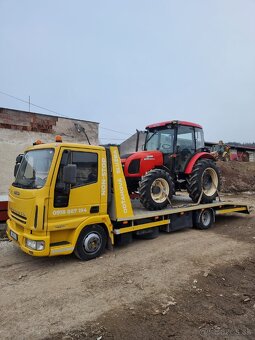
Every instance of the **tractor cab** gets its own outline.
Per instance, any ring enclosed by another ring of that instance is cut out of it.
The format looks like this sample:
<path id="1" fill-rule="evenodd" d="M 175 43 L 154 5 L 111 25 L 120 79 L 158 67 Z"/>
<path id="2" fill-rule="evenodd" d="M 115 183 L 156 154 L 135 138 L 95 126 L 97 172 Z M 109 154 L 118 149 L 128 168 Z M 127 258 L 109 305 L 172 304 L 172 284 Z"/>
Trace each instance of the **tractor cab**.
<path id="1" fill-rule="evenodd" d="M 180 121 L 169 121 L 171 122 L 166 122 L 150 125 L 146 127 L 146 136 L 144 150 L 147 151 L 159 150 L 163 154 L 164 164 L 170 169 L 177 173 L 183 173 L 189 160 L 195 153 L 204 150 L 204 137 L 202 128 L 200 125 L 192 123 Z"/>

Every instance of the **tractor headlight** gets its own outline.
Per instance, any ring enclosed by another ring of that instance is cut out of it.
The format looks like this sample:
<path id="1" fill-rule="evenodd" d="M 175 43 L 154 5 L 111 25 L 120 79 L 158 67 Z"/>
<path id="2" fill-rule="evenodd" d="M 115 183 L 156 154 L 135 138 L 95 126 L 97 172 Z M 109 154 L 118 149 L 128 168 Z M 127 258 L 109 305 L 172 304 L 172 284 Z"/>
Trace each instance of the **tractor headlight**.
<path id="1" fill-rule="evenodd" d="M 26 239 L 26 246 L 31 249 L 40 251 L 45 249 L 45 242 L 43 241 L 36 241 L 28 239 Z"/>

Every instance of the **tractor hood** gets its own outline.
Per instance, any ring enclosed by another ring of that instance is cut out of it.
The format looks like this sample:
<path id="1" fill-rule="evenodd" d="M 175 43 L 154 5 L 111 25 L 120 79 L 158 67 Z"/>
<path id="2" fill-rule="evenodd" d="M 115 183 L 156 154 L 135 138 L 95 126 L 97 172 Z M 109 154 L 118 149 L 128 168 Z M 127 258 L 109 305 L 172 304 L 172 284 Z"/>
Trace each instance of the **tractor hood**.
<path id="1" fill-rule="evenodd" d="M 122 159 L 122 163 L 124 171 L 125 176 L 128 177 L 140 177 L 150 170 L 156 167 L 159 167 L 163 165 L 163 154 L 159 151 L 155 150 L 153 151 L 142 151 L 133 153 L 129 155 L 126 159 Z"/>
<path id="2" fill-rule="evenodd" d="M 121 160 L 121 163 L 124 164 L 126 162 L 127 158 L 134 154 L 136 152 L 125 154 L 120 156 Z"/>

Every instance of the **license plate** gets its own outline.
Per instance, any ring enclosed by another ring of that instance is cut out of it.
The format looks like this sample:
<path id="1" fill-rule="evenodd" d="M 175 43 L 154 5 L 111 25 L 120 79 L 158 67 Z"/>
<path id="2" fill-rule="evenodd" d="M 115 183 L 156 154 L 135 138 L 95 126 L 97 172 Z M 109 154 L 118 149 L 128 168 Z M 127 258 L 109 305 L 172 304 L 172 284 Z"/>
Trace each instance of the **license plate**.
<path id="1" fill-rule="evenodd" d="M 10 231 L 10 235 L 14 240 L 18 241 L 18 235 L 14 232 L 11 230 Z"/>

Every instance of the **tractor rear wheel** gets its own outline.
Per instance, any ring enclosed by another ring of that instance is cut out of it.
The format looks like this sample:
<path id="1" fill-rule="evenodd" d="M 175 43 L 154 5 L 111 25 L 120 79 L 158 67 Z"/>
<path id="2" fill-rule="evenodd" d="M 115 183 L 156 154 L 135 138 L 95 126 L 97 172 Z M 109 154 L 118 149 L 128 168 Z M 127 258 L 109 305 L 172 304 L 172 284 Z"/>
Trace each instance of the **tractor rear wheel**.
<path id="1" fill-rule="evenodd" d="M 187 189 L 192 200 L 197 203 L 201 196 L 200 203 L 210 203 L 215 200 L 218 195 L 218 191 L 220 190 L 220 172 L 214 161 L 209 159 L 201 159 L 196 163 L 190 176 L 188 182 Z"/>
<path id="2" fill-rule="evenodd" d="M 140 201 L 146 209 L 151 210 L 160 210 L 166 207 L 169 203 L 169 201 L 172 197 L 174 193 L 174 184 L 172 179 L 169 173 L 164 170 L 160 169 L 153 169 L 143 176 L 139 184 Z"/>

